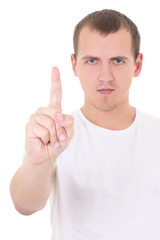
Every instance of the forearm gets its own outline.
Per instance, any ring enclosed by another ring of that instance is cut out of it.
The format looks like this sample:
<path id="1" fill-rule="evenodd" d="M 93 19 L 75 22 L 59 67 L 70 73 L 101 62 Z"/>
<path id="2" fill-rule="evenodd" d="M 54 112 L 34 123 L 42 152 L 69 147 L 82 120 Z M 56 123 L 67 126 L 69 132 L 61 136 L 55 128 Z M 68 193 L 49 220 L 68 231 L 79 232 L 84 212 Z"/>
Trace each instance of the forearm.
<path id="1" fill-rule="evenodd" d="M 47 201 L 49 196 L 54 170 L 54 164 L 57 158 L 68 146 L 74 134 L 74 119 L 71 115 L 62 114 L 62 109 L 61 105 L 62 93 L 60 74 L 58 68 L 54 67 L 52 71 L 50 99 L 48 107 L 42 107 L 38 108 L 36 112 L 32 114 L 26 126 L 26 132 L 25 141 L 26 153 L 33 158 L 29 160 L 26 155 L 22 166 L 16 173 L 13 178 L 10 185 L 11 195 L 13 201 L 16 209 L 21 213 L 27 215 L 31 214 L 43 208 Z"/>
<path id="2" fill-rule="evenodd" d="M 41 163 L 43 164 L 33 164 L 29 161 L 28 160 L 26 155 L 23 162 L 23 164 L 14 176 L 11 182 L 10 188 L 11 194 L 12 199 L 16 209 L 22 214 L 27 215 L 33 214 L 35 212 L 42 209 L 45 206 L 49 196 L 50 192 L 50 190 L 53 174 L 54 169 L 50 161 Z"/>

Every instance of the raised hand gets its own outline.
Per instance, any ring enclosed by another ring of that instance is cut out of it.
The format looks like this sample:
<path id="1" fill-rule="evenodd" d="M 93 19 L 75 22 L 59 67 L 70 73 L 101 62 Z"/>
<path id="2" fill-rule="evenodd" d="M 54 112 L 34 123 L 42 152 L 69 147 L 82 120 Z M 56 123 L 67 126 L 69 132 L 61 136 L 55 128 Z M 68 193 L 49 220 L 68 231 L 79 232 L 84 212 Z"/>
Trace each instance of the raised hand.
<path id="1" fill-rule="evenodd" d="M 42 107 L 37 110 L 35 114 L 31 115 L 30 119 L 26 127 L 26 152 L 31 161 L 35 163 L 40 163 L 47 160 L 55 161 L 58 155 L 64 151 L 67 147 L 74 133 L 74 124 L 73 117 L 69 115 L 62 114 L 62 108 L 61 104 L 62 96 L 62 89 L 59 71 L 57 67 L 52 68 L 51 86 L 50 95 L 50 99 L 48 107 Z"/>

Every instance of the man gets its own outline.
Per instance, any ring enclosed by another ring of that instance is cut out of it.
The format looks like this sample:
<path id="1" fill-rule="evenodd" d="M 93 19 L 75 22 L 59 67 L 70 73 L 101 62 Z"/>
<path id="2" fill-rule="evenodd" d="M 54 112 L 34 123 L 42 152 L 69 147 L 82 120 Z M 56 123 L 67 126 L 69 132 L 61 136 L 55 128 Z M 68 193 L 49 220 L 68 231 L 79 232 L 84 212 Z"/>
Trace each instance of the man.
<path id="1" fill-rule="evenodd" d="M 74 36 L 74 53 L 71 58 L 74 75 L 79 78 L 84 92 L 84 104 L 82 108 L 70 115 L 62 114 L 61 100 L 62 96 L 60 74 L 57 67 L 52 68 L 52 82 L 49 106 L 45 108 L 40 108 L 31 117 L 26 127 L 26 153 L 22 165 L 13 178 L 11 184 L 11 195 L 16 209 L 24 215 L 28 215 L 44 208 L 50 195 L 53 233 L 52 239 L 64 240 L 101 239 L 118 240 L 131 239 L 135 240 L 160 239 L 160 120 L 142 112 L 129 104 L 129 91 L 133 76 L 138 77 L 141 71 L 143 55 L 139 52 L 140 44 L 140 36 L 137 28 L 133 22 L 121 13 L 111 10 L 102 10 L 90 14 L 76 25 Z"/>

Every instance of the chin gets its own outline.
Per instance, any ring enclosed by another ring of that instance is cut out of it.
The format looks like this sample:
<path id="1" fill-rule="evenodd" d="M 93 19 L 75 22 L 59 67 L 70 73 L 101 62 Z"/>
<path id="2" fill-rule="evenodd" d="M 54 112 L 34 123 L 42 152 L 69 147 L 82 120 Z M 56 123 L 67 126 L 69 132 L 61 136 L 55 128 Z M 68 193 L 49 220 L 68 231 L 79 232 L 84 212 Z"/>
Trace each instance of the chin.
<path id="1" fill-rule="evenodd" d="M 108 105 L 99 106 L 95 106 L 97 110 L 105 112 L 107 112 L 115 110 L 115 108 L 118 106 L 115 104 L 111 104 L 113 105 L 110 105 L 106 106 Z"/>

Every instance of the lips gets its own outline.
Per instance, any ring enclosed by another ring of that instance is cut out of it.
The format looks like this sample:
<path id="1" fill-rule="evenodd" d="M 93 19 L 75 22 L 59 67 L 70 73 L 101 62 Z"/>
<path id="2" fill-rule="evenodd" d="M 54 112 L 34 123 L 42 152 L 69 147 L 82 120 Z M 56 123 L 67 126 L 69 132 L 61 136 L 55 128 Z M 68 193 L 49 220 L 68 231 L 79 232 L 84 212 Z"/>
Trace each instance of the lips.
<path id="1" fill-rule="evenodd" d="M 97 90 L 100 94 L 104 95 L 108 95 L 111 94 L 114 90 L 115 89 L 108 88 L 105 88 Z"/>

